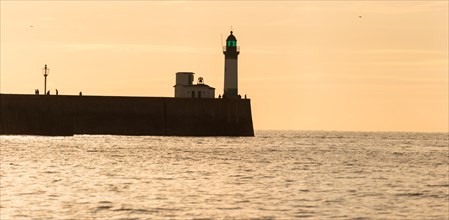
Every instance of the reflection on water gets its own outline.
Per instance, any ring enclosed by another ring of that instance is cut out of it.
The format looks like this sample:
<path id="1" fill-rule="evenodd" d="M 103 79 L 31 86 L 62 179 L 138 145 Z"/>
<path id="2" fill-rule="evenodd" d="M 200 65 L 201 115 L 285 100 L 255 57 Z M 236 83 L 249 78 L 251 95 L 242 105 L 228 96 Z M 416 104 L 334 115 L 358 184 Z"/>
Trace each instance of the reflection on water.
<path id="1" fill-rule="evenodd" d="M 250 138 L 206 137 L 144 137 L 110 136 L 41 137 L 27 136 L 0 136 L 1 150 L 1 184 L 0 211 L 1 219 L 35 218 L 40 219 L 83 219 L 87 218 L 110 219 L 237 218 L 264 218 L 271 219 L 314 218 L 439 219 L 448 219 L 448 133 L 381 133 L 262 131 Z"/>

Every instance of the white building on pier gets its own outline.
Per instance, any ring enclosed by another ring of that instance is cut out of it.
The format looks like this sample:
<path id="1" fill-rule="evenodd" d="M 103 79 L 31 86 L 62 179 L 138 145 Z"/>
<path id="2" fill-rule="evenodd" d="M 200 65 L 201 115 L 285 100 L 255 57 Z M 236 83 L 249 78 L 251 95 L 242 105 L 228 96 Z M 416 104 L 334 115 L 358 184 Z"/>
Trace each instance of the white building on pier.
<path id="1" fill-rule="evenodd" d="M 175 98 L 215 98 L 215 88 L 209 86 L 205 84 L 204 83 L 204 79 L 201 77 L 198 78 L 198 80 L 197 84 L 193 84 L 194 78 L 194 73 L 192 72 L 177 72 L 176 75 L 176 85 L 174 86 L 175 90 Z"/>

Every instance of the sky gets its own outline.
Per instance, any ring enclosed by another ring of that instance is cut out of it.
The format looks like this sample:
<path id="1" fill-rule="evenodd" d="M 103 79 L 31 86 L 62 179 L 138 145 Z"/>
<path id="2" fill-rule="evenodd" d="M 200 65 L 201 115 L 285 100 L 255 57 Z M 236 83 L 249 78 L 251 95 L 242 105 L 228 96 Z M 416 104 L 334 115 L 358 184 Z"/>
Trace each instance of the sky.
<path id="1" fill-rule="evenodd" d="M 216 88 L 216 96 L 223 93 L 224 75 L 224 59 L 222 45 L 232 27 L 241 51 L 238 60 L 239 93 L 251 99 L 254 128 L 258 130 L 318 130 L 341 131 L 403 131 L 448 132 L 449 83 L 448 78 L 448 1 L 69 1 L 8 1 L 0 0 L 0 45 L 0 93 L 34 94 L 35 89 L 44 90 L 43 68 L 46 63 L 50 69 L 47 85 L 52 94 L 57 88 L 60 95 L 76 95 L 81 91 L 86 95 L 174 97 L 175 72 L 189 71 L 195 73 L 195 78 L 203 77 L 206 84 Z"/>

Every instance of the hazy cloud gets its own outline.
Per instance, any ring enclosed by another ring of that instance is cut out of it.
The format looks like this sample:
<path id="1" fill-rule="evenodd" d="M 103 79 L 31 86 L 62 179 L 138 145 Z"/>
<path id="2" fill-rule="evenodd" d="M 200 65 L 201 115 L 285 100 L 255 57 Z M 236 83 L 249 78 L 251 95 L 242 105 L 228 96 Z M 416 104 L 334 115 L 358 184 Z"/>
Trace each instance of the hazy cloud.
<path id="1" fill-rule="evenodd" d="M 101 51 L 124 52 L 146 52 L 169 53 L 204 53 L 215 52 L 218 50 L 211 48 L 203 48 L 182 46 L 170 45 L 161 45 L 139 44 L 100 44 L 95 43 L 91 44 L 66 44 L 61 46 L 69 51 Z"/>

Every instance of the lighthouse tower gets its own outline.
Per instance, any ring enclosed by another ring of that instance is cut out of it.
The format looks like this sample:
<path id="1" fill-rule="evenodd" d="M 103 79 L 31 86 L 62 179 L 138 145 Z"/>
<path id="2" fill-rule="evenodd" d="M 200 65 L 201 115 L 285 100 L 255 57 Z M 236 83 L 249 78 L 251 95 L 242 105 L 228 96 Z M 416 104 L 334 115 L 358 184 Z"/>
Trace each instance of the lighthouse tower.
<path id="1" fill-rule="evenodd" d="M 238 74 L 237 61 L 239 53 L 239 47 L 237 47 L 237 41 L 234 35 L 232 30 L 226 40 L 226 46 L 222 48 L 225 56 L 225 64 L 224 87 L 224 91 L 223 98 L 238 98 Z"/>

